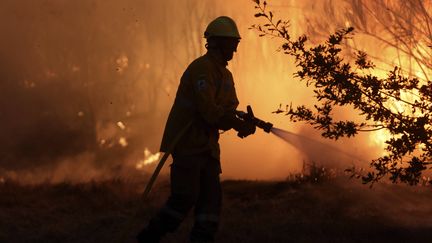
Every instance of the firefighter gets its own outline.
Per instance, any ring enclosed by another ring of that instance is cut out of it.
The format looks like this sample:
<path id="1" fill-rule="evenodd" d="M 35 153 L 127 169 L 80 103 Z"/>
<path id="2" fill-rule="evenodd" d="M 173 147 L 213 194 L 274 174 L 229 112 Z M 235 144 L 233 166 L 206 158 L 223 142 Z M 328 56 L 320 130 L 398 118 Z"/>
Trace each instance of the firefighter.
<path id="1" fill-rule="evenodd" d="M 238 136 L 242 138 L 255 133 L 255 123 L 237 118 L 235 112 L 239 103 L 236 94 L 232 74 L 226 67 L 236 51 L 241 38 L 235 22 L 230 17 L 222 16 L 210 22 L 205 31 L 207 53 L 193 61 L 182 75 L 174 103 L 169 115 L 162 140 L 161 152 L 171 152 L 173 159 L 170 170 L 171 193 L 164 207 L 150 220 L 148 225 L 137 236 L 138 242 L 158 242 L 166 233 L 175 231 L 191 209 L 194 207 L 194 224 L 190 236 L 190 242 L 213 242 L 219 223 L 219 217 L 221 209 L 221 188 L 219 174 L 221 173 L 219 140 L 219 131 L 233 128 L 238 132 Z M 180 130 L 186 126 L 192 120 L 192 124 L 182 136 L 172 151 L 167 151 Z"/>

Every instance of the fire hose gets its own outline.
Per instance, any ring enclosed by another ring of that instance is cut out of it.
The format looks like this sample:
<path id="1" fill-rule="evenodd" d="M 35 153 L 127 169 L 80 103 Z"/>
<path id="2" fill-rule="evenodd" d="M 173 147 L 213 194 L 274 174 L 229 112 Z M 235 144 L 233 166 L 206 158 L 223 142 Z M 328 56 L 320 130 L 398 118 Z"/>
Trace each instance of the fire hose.
<path id="1" fill-rule="evenodd" d="M 160 160 L 147 185 L 144 191 L 143 195 L 143 199 L 146 199 L 151 190 L 154 183 L 162 168 L 168 157 L 172 152 L 180 139 L 189 128 L 192 125 L 193 121 L 190 121 L 178 134 L 173 141 L 167 151 Z M 236 111 L 236 115 L 242 119 L 245 120 L 251 121 L 255 126 L 260 128 L 264 130 L 265 132 L 270 133 L 273 126 L 273 124 L 264 121 L 255 117 L 252 110 L 251 105 L 247 105 L 247 113 L 240 111 Z"/>
<path id="2" fill-rule="evenodd" d="M 168 149 L 159 162 L 147 184 L 142 195 L 143 202 L 146 200 L 160 172 L 169 156 L 174 150 L 176 146 L 180 140 L 193 123 L 193 119 L 187 123 L 174 139 L 168 148 Z M 264 121 L 254 116 L 252 109 L 249 104 L 247 107 L 247 112 L 240 111 L 236 111 L 236 115 L 242 120 L 252 122 L 255 126 L 260 128 L 264 130 L 265 132 L 270 133 L 273 126 L 273 124 Z M 131 227 L 140 209 L 140 207 L 133 217 L 128 222 L 128 229 Z M 127 236 L 127 232 L 126 231 L 122 236 L 122 241 L 123 243 Z"/>
<path id="3" fill-rule="evenodd" d="M 167 152 L 166 152 L 160 160 L 144 190 L 142 197 L 142 198 L 144 202 L 147 198 L 150 192 L 152 187 L 158 176 L 162 168 L 169 156 L 172 152 L 179 141 L 186 132 L 191 126 L 194 120 L 190 120 L 177 135 L 173 140 L 173 141 L 168 148 Z M 126 224 L 127 226 L 126 230 L 125 230 L 121 236 L 120 240 L 122 240 L 119 242 L 127 242 L 127 235 L 129 232 L 128 230 L 130 229 L 134 222 L 138 214 L 141 209 L 141 205 L 145 205 L 142 203 L 140 203 L 138 208 L 135 213 Z"/>
<path id="4" fill-rule="evenodd" d="M 193 121 L 190 121 L 178 134 L 173 141 L 167 151 L 160 160 L 147 185 L 144 191 L 143 195 L 143 199 L 147 198 L 155 181 L 168 157 L 172 152 L 179 141 L 184 134 L 189 128 L 192 125 Z M 252 122 L 256 126 L 264 130 L 265 132 L 270 133 L 273 126 L 273 124 L 264 121 L 255 117 L 252 110 L 251 105 L 247 105 L 247 112 L 240 111 L 236 111 L 236 115 L 240 118 L 246 121 L 247 120 Z"/>

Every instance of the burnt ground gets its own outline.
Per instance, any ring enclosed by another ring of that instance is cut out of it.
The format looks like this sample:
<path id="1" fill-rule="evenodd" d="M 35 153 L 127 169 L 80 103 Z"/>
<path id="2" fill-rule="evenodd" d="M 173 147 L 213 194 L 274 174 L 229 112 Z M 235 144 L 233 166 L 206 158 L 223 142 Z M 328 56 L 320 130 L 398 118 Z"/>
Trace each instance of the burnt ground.
<path id="1" fill-rule="evenodd" d="M 430 242 L 432 234 L 432 192 L 430 187 L 411 187 L 404 185 L 378 184 L 371 189 L 357 181 L 342 177 L 317 183 L 308 181 L 292 180 L 272 182 L 256 181 L 223 181 L 224 205 L 222 222 L 217 242 L 368 242 Z M 149 200 L 143 204 L 139 197 L 145 181 L 119 180 L 78 184 L 44 184 L 29 186 L 7 181 L 0 184 L 0 242 L 123 242 L 122 235 L 128 236 L 126 242 L 134 242 L 132 237 L 156 211 L 163 203 L 168 194 L 169 186 L 168 181 L 162 179 L 154 189 Z M 166 237 L 163 242 L 187 242 L 188 234 L 192 224 L 191 214 L 177 232 Z M 130 220 L 140 205 L 141 207 L 136 220 Z"/>

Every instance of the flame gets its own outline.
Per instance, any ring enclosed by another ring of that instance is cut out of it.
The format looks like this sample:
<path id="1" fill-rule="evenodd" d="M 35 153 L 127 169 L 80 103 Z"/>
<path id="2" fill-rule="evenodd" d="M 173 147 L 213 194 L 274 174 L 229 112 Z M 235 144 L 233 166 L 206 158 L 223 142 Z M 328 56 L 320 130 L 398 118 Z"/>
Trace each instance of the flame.
<path id="1" fill-rule="evenodd" d="M 400 113 L 404 115 L 411 116 L 421 116 L 424 114 L 418 109 L 413 113 L 410 105 L 402 101 L 395 98 L 391 98 L 383 104 L 393 113 Z M 393 136 L 385 129 L 372 132 L 369 136 L 370 144 L 384 149 L 386 146 L 385 141 L 388 141 Z M 400 90 L 400 97 L 401 99 L 410 103 L 415 103 L 416 101 L 420 101 L 419 98 L 420 96 L 417 90 L 405 91 L 407 90 Z M 426 75 L 419 66 L 413 66 L 414 71 L 413 72 L 420 81 L 421 84 L 426 79 Z M 385 78 L 387 74 L 384 70 L 376 70 L 372 73 L 379 77 Z M 407 56 L 405 57 L 401 57 L 400 61 L 403 65 L 405 63 L 409 64 L 409 57 Z M 419 146 L 418 150 L 421 150 L 422 146 Z M 387 152 L 382 153 L 387 155 Z"/>
<path id="2" fill-rule="evenodd" d="M 119 121 L 118 123 L 117 121 L 117 125 L 121 130 L 125 130 L 126 128 L 126 127 L 123 122 Z"/>
<path id="3" fill-rule="evenodd" d="M 370 143 L 370 144 L 374 146 L 378 146 L 383 149 L 387 146 L 386 145 L 385 141 L 389 140 L 391 138 L 391 134 L 386 130 L 379 130 L 374 132 L 373 132 L 369 135 Z"/>
<path id="4" fill-rule="evenodd" d="M 383 149 L 387 146 L 385 142 L 389 140 L 390 138 L 395 137 L 399 137 L 397 136 L 391 135 L 389 131 L 384 129 L 373 132 L 369 135 L 370 145 L 377 146 Z M 400 113 L 410 115 L 412 116 L 417 115 L 421 115 L 421 112 L 417 111 L 413 113 L 409 112 L 405 109 L 404 110 L 405 105 L 398 101 L 393 101 L 391 104 L 390 109 L 395 110 Z M 417 149 L 420 153 L 426 146 L 423 144 L 419 144 L 417 148 Z M 388 153 L 388 152 L 384 150 L 383 155 L 389 154 Z"/>
<path id="5" fill-rule="evenodd" d="M 400 101 L 393 98 L 388 100 L 385 104 L 391 111 L 395 113 L 399 113 L 411 116 L 417 115 L 421 115 L 421 112 L 419 111 L 414 112 L 414 113 L 410 111 L 409 106 L 401 101 Z M 370 140 L 372 145 L 375 145 L 383 148 L 387 147 L 385 142 L 389 140 L 392 136 L 386 129 L 382 129 L 384 130 L 379 130 L 374 132 L 370 134 Z M 415 98 L 415 95 L 406 93 L 407 92 L 401 91 L 401 95 L 402 99 L 407 100 L 405 101 L 413 102 Z M 383 153 L 386 154 L 386 152 Z"/>
<path id="6" fill-rule="evenodd" d="M 145 148 L 144 153 L 144 160 L 139 161 L 136 165 L 136 169 L 140 170 L 141 168 L 142 170 L 144 166 L 149 165 L 159 160 L 161 155 L 161 153 L 159 152 L 152 154 L 148 148 Z"/>
<path id="7" fill-rule="evenodd" d="M 125 137 L 121 137 L 121 139 L 120 137 L 118 143 L 123 147 L 127 147 L 128 145 L 128 143 Z"/>

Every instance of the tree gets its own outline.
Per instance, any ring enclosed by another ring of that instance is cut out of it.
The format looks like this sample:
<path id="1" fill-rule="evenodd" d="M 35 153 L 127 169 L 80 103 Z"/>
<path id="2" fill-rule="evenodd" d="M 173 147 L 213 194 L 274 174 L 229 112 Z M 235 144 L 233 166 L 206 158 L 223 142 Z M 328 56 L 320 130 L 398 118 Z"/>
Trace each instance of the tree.
<path id="1" fill-rule="evenodd" d="M 389 50 L 394 53 L 392 58 L 376 56 L 371 58 L 387 67 L 391 67 L 395 64 L 403 68 L 408 75 L 416 75 L 428 80 L 431 74 L 430 70 L 432 66 L 431 59 L 432 52 L 430 48 L 432 29 L 431 30 L 432 18 L 429 8 L 431 2 L 427 0 L 405 1 L 397 1 L 377 0 L 373 1 L 359 0 L 325 0 L 323 1 L 315 2 L 317 9 L 325 9 L 325 11 L 307 18 L 307 28 L 310 35 L 319 36 L 323 36 L 329 31 L 334 28 L 342 27 L 348 24 L 356 29 L 356 32 L 364 36 L 382 50 Z M 352 40 L 346 43 L 347 46 L 357 51 L 360 45 L 356 40 Z"/>
<path id="2" fill-rule="evenodd" d="M 365 52 L 356 51 L 354 60 L 345 59 L 343 41 L 353 37 L 353 27 L 343 28 L 330 35 L 324 43 L 311 45 L 306 34 L 294 39 L 289 32 L 289 21 L 276 19 L 271 11 L 267 10 L 267 3 L 255 0 L 257 12 L 254 17 L 265 19 L 265 23 L 251 26 L 262 36 L 273 37 L 282 40 L 280 51 L 294 58 L 295 63 L 298 69 L 294 75 L 313 89 L 316 101 L 312 108 L 302 105 L 295 107 L 289 106 L 286 111 L 278 110 L 277 113 L 284 112 L 288 115 L 291 121 L 303 121 L 322 131 L 322 136 L 331 139 L 354 136 L 360 132 L 374 131 L 384 129 L 390 133 L 391 137 L 386 141 L 388 154 L 371 161 L 371 166 L 374 170 L 362 176 L 364 183 L 374 183 L 389 174 L 391 182 L 402 182 L 414 185 L 419 183 L 423 171 L 431 167 L 432 149 L 432 82 L 428 80 L 421 81 L 416 77 L 407 77 L 400 67 L 394 67 L 384 79 L 371 74 L 375 66 L 369 59 Z M 354 120 L 335 120 L 334 109 L 345 106 L 352 107 L 363 118 L 363 122 L 358 122 Z M 410 94 L 414 99 L 406 99 L 406 94 Z M 395 103 L 400 104 L 396 108 Z"/>

